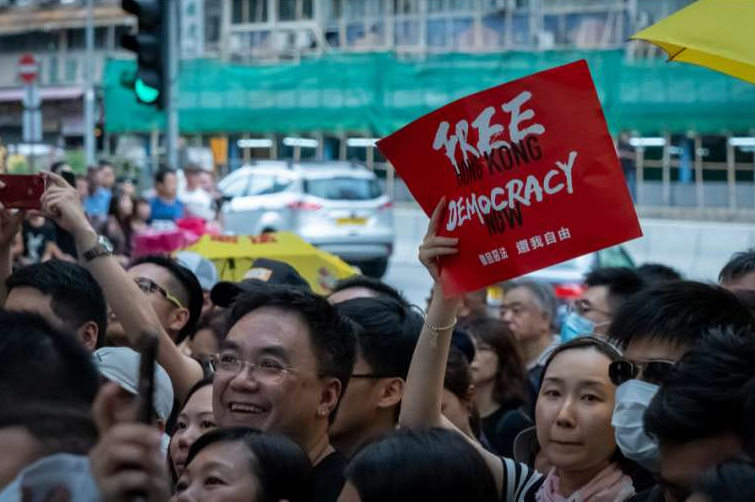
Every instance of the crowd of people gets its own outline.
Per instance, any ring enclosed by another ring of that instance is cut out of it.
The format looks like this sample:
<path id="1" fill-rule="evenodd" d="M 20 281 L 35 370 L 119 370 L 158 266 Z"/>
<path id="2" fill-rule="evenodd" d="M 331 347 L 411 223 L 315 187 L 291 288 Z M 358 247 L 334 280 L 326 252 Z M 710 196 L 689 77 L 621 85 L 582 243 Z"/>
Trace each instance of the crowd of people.
<path id="1" fill-rule="evenodd" d="M 0 501 L 95 501 L 336 502 L 436 501 L 733 502 L 755 500 L 755 249 L 738 253 L 722 268 L 718 285 L 688 280 L 662 265 L 592 270 L 565 317 L 551 285 L 522 280 L 505 283 L 502 307 L 492 312 L 480 291 L 458 298 L 443 290 L 439 258 L 455 254 L 463 242 L 437 235 L 442 208 L 434 212 L 418 256 L 434 283 L 426 314 L 382 281 L 357 275 L 340 281 L 327 296 L 318 295 L 291 265 L 262 257 L 254 261 L 248 278 L 238 283 L 219 281 L 211 261 L 190 253 L 129 259 L 129 238 L 155 218 L 173 220 L 188 211 L 200 218 L 212 218 L 211 198 L 201 193 L 201 173 L 187 174 L 187 198 L 177 198 L 176 173 L 160 171 L 152 200 L 139 200 L 104 165 L 87 182 L 72 186 L 53 168 L 39 215 L 0 209 L 0 382 Z M 152 396 L 140 395 L 140 353 L 156 338 L 158 349 Z M 45 226 L 51 229 L 32 260 L 17 260 L 17 239 Z M 149 417 L 139 416 L 146 398 L 151 402 Z"/>
<path id="2" fill-rule="evenodd" d="M 114 252 L 123 264 L 127 264 L 134 251 L 136 237 L 155 229 L 169 229 L 185 218 L 201 220 L 215 229 L 220 229 L 219 202 L 222 198 L 215 185 L 214 173 L 190 164 L 180 171 L 161 169 L 154 174 L 154 188 L 140 193 L 136 181 L 126 176 L 117 176 L 113 165 L 105 161 L 94 167 L 89 168 L 86 175 L 75 174 L 71 166 L 62 160 L 50 165 L 50 171 L 56 174 L 70 173 L 69 183 L 74 183 L 85 211 L 93 227 L 113 244 Z M 17 236 L 12 249 L 12 259 L 16 265 L 28 265 L 56 259 L 75 263 L 78 257 L 75 243 L 70 234 L 40 212 L 29 212 L 25 217 L 22 230 Z"/>

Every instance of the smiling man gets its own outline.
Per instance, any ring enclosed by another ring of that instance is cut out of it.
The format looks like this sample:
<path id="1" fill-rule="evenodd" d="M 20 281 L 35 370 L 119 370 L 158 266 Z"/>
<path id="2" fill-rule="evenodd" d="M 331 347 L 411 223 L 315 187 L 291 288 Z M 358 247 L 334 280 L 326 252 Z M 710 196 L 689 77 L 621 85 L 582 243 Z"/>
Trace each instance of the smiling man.
<path id="1" fill-rule="evenodd" d="M 237 297 L 229 318 L 230 331 L 221 347 L 213 392 L 213 409 L 219 427 L 244 426 L 286 435 L 306 451 L 313 463 L 317 501 L 336 501 L 344 482 L 343 473 L 345 458 L 330 445 L 328 428 L 354 367 L 356 348 L 354 325 L 339 315 L 336 309 L 323 298 L 299 288 L 268 285 L 258 290 L 246 292 Z"/>

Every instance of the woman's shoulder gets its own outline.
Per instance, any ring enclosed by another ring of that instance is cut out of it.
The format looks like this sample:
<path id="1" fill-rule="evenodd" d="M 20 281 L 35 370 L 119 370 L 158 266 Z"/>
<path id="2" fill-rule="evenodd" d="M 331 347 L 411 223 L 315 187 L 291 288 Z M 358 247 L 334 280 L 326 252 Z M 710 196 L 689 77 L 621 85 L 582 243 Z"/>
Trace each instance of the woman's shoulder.
<path id="1" fill-rule="evenodd" d="M 529 502 L 535 500 L 535 495 L 543 483 L 545 478 L 542 474 L 527 465 L 505 457 L 499 457 L 502 463 L 503 471 L 503 477 L 501 502 Z"/>

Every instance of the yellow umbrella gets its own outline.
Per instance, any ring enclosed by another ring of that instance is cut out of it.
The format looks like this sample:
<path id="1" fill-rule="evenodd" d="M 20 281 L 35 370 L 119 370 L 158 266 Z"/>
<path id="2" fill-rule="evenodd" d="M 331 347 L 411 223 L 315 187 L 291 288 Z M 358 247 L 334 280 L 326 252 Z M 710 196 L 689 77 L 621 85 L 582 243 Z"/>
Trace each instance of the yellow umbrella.
<path id="1" fill-rule="evenodd" d="M 632 36 L 631 38 L 650 42 L 664 49 L 669 54 L 669 61 L 680 61 L 700 65 L 722 72 L 751 83 L 755 83 L 755 36 L 753 36 L 753 20 L 755 20 L 755 2 L 751 0 L 700 0 Z"/>
<path id="2" fill-rule="evenodd" d="M 238 282 L 242 280 L 256 258 L 269 258 L 287 263 L 296 269 L 309 283 L 314 291 L 321 294 L 327 293 L 337 280 L 358 273 L 358 271 L 336 256 L 316 248 L 305 241 L 295 234 L 288 232 L 262 234 L 258 236 L 219 236 L 205 235 L 185 250 L 195 252 L 213 261 L 222 280 Z"/>

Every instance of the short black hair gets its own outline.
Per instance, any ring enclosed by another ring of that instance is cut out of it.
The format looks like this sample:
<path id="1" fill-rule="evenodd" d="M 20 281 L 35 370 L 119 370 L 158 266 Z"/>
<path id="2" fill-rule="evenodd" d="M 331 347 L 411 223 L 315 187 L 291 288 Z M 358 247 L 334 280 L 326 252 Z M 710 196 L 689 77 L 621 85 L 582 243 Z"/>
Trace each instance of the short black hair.
<path id="1" fill-rule="evenodd" d="M 283 435 L 264 433 L 258 430 L 244 427 L 231 427 L 214 429 L 203 434 L 190 447 L 186 462 L 187 467 L 200 451 L 211 445 L 221 443 L 243 443 L 250 452 L 249 467 L 258 481 L 259 492 L 259 500 L 264 501 L 288 500 L 290 502 L 314 502 L 314 484 L 313 471 L 309 457 L 298 445 Z"/>
<path id="2" fill-rule="evenodd" d="M 708 470 L 697 484 L 693 492 L 704 495 L 710 502 L 752 502 L 755 491 L 755 464 L 751 458 L 740 456 L 717 465 Z"/>
<path id="3" fill-rule="evenodd" d="M 636 268 L 636 272 L 642 277 L 647 285 L 653 285 L 661 283 L 682 280 L 683 278 L 682 274 L 674 268 L 658 263 L 645 263 Z"/>
<path id="4" fill-rule="evenodd" d="M 229 329 L 246 315 L 257 309 L 264 307 L 272 307 L 298 314 L 308 328 L 310 340 L 313 347 L 319 373 L 324 376 L 336 377 L 341 383 L 342 396 L 354 366 L 356 354 L 356 327 L 353 322 L 339 314 L 337 307 L 330 304 L 325 298 L 297 287 L 271 284 L 266 287 L 243 292 L 237 298 L 231 310 L 229 318 Z"/>
<path id="5" fill-rule="evenodd" d="M 0 411 L 25 406 L 59 408 L 89 411 L 99 388 L 99 374 L 89 354 L 72 332 L 56 329 L 40 316 L 32 313 L 0 310 L 0 361 L 4 361 L 0 367 Z"/>
<path id="6" fill-rule="evenodd" d="M 168 271 L 175 281 L 174 284 L 169 285 L 189 312 L 189 319 L 186 324 L 179 332 L 175 344 L 179 344 L 186 338 L 193 335 L 200 318 L 204 301 L 204 294 L 200 284 L 193 272 L 173 258 L 159 255 L 147 255 L 136 259 L 129 264 L 129 268 L 146 263 L 162 267 Z"/>
<path id="7" fill-rule="evenodd" d="M 755 334 L 751 331 L 714 328 L 705 331 L 703 338 L 680 359 L 675 368 L 666 378 L 644 414 L 644 424 L 646 432 L 658 438 L 660 445 L 678 445 L 712 437 L 722 433 L 733 432 L 746 441 L 753 425 L 749 423 L 753 417 L 748 414 L 749 394 L 755 386 L 755 376 L 752 365 L 755 360 Z"/>
<path id="8" fill-rule="evenodd" d="M 682 347 L 693 346 L 700 340 L 706 330 L 717 327 L 753 328 L 753 318 L 748 309 L 733 293 L 719 286 L 693 281 L 678 281 L 650 286 L 634 295 L 626 301 L 614 316 L 608 331 L 608 338 L 624 350 L 632 340 L 658 340 Z"/>
<path id="9" fill-rule="evenodd" d="M 729 283 L 737 280 L 750 273 L 755 272 L 755 248 L 750 248 L 750 249 L 740 252 L 735 253 L 719 272 L 719 283 Z"/>
<path id="10" fill-rule="evenodd" d="M 389 377 L 398 377 L 406 379 L 411 361 L 423 324 L 423 319 L 419 314 L 399 301 L 389 296 L 368 298 L 356 298 L 337 304 L 337 311 L 353 321 L 361 327 L 357 337 L 358 352 L 368 364 L 374 373 Z"/>
<path id="11" fill-rule="evenodd" d="M 20 268 L 13 273 L 6 281 L 6 286 L 9 293 L 16 287 L 29 287 L 51 297 L 51 308 L 56 315 L 61 318 L 68 329 L 74 331 L 87 322 L 93 321 L 97 326 L 98 332 L 96 344 L 97 349 L 103 345 L 107 328 L 107 304 L 103 291 L 90 272 L 79 265 L 58 260 L 49 261 Z"/>
<path id="12" fill-rule="evenodd" d="M 173 169 L 165 168 L 161 168 L 155 173 L 154 178 L 155 183 L 162 183 L 165 181 L 165 177 L 171 174 L 173 175 L 177 175 L 175 170 Z"/>
<path id="13" fill-rule="evenodd" d="M 627 267 L 604 267 L 595 269 L 588 273 L 585 278 L 585 286 L 590 287 L 605 286 L 608 290 L 608 302 L 613 313 L 630 297 L 641 290 L 645 287 L 645 283 L 641 276 L 634 270 Z"/>
<path id="14" fill-rule="evenodd" d="M 359 451 L 346 467 L 345 477 L 356 489 L 362 502 L 391 502 L 429 500 L 459 500 L 493 501 L 499 498 L 492 473 L 482 457 L 458 432 L 437 428 L 418 432 L 402 429 L 388 436 L 368 444 Z"/>
<path id="15" fill-rule="evenodd" d="M 410 305 L 406 299 L 398 290 L 378 279 L 362 275 L 357 274 L 338 281 L 331 291 L 331 294 L 350 288 L 364 288 L 372 290 L 380 296 L 387 296 L 402 303 L 404 306 L 409 307 Z"/>

